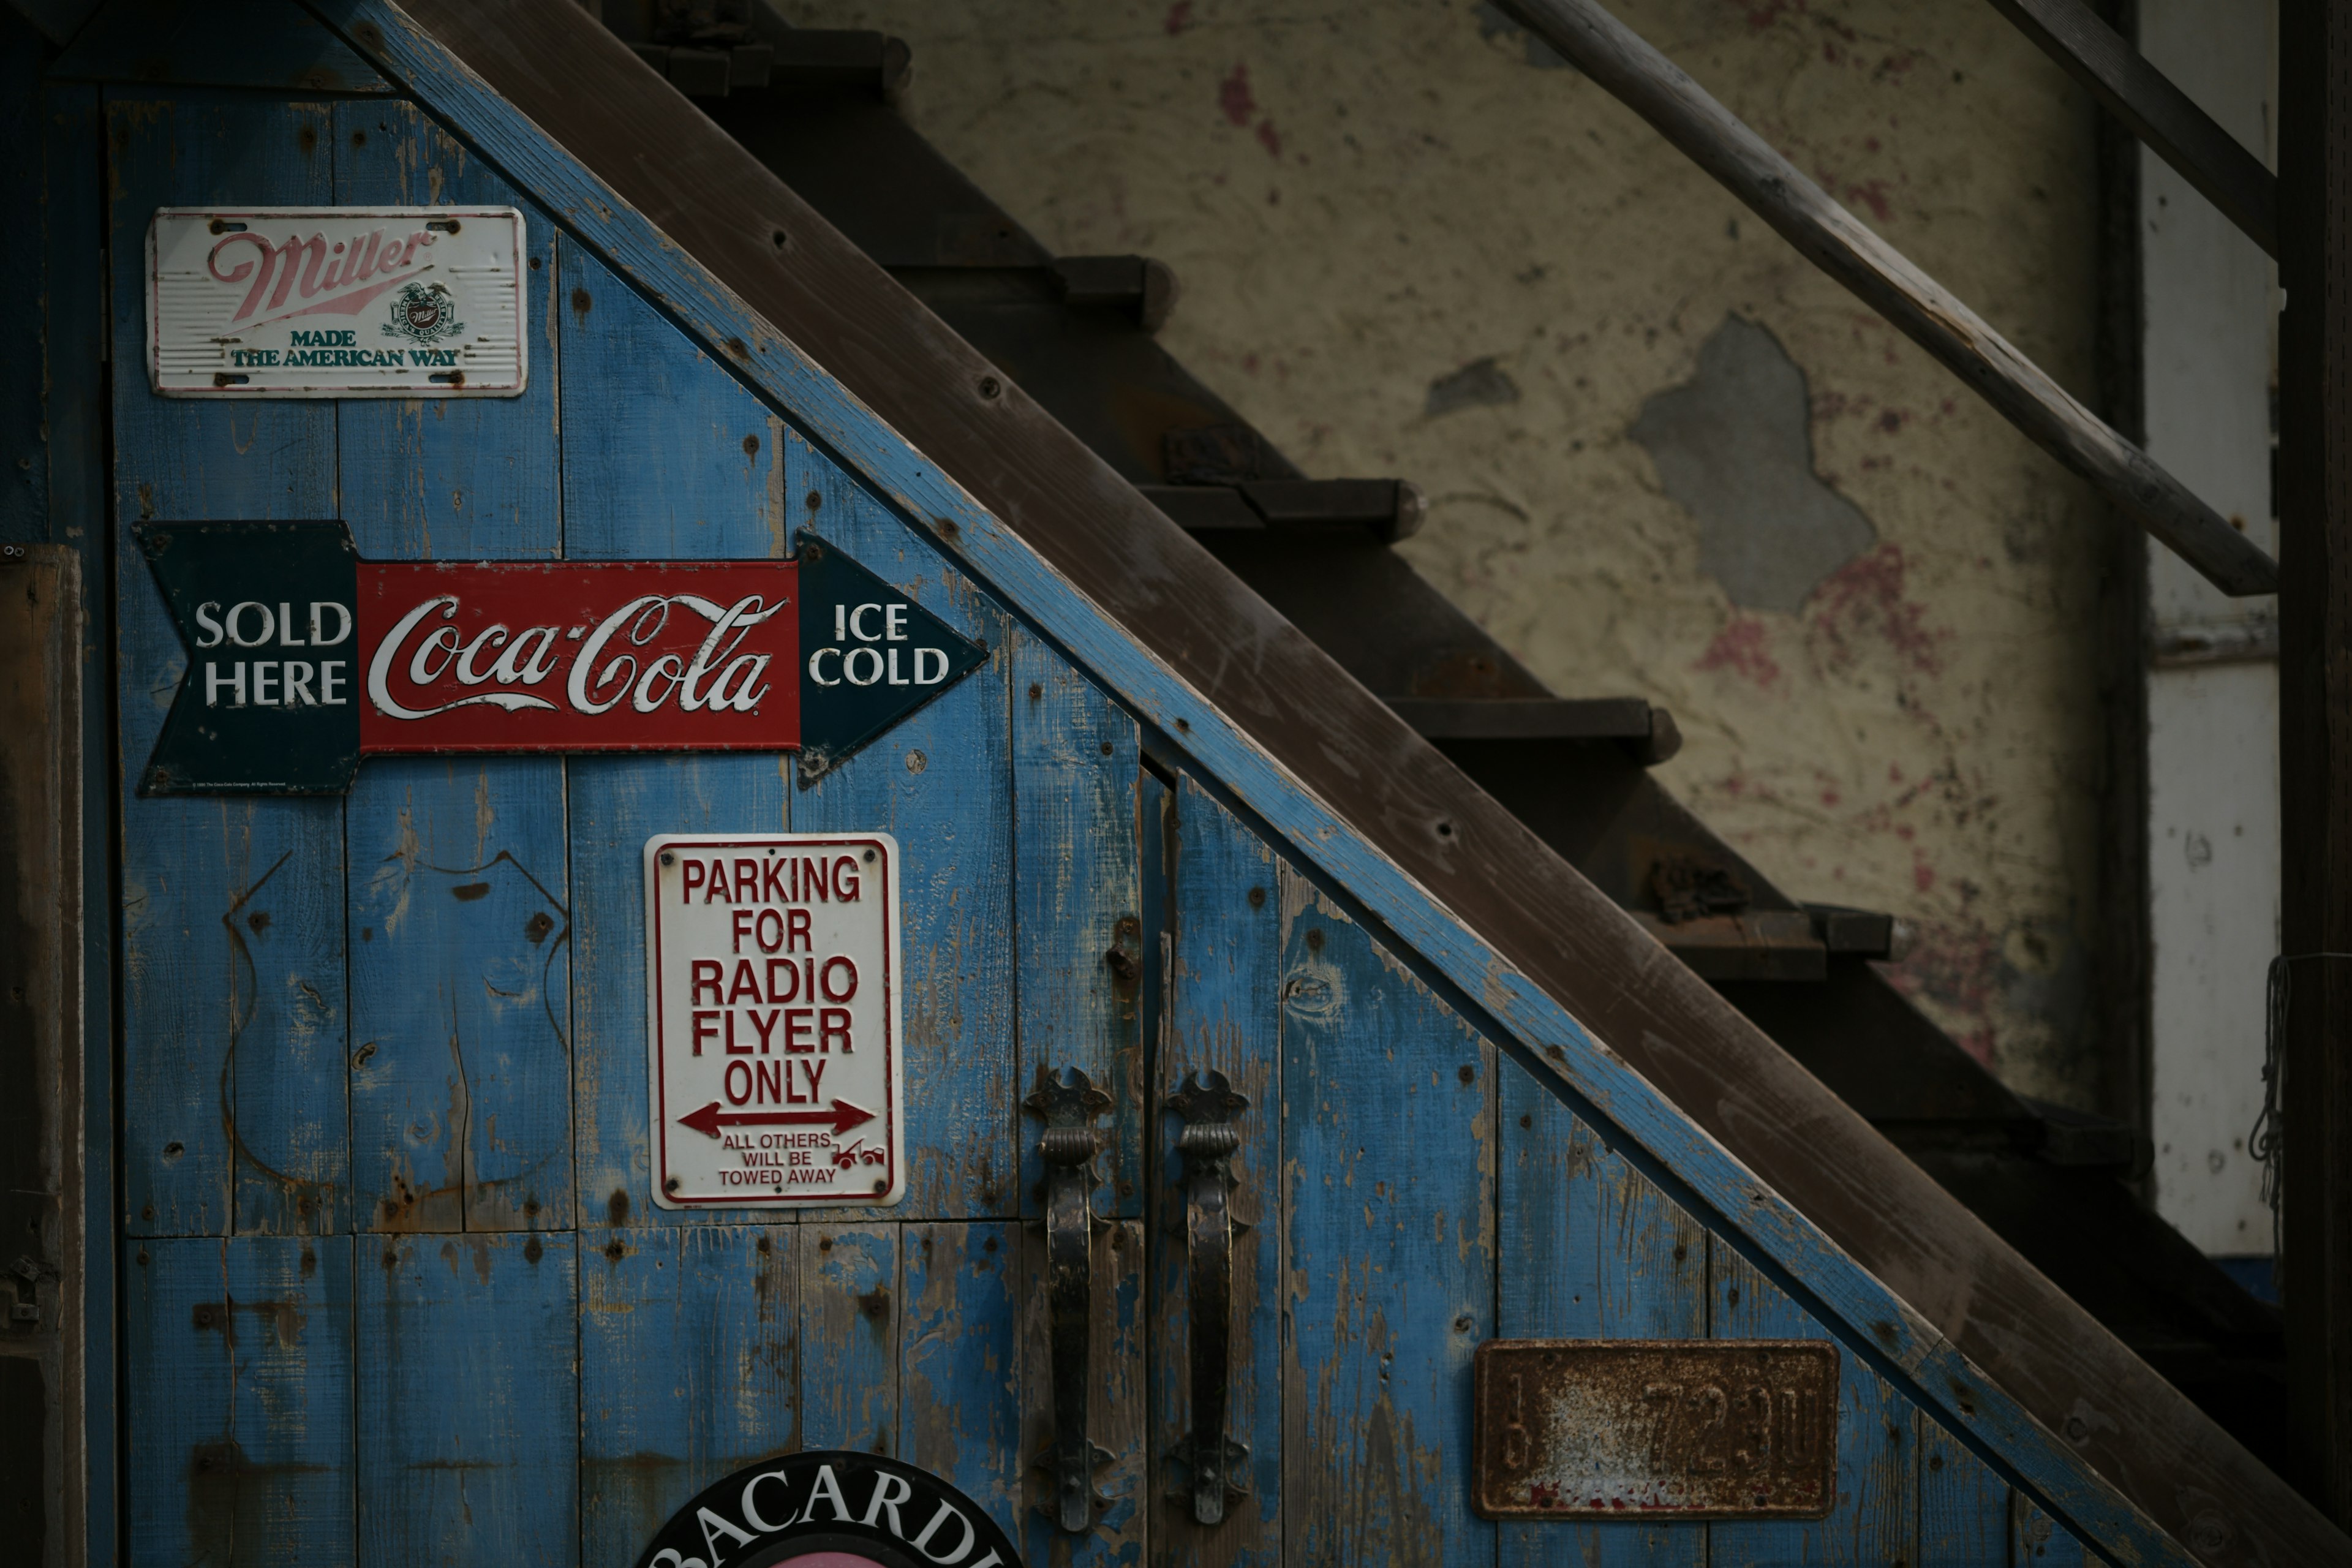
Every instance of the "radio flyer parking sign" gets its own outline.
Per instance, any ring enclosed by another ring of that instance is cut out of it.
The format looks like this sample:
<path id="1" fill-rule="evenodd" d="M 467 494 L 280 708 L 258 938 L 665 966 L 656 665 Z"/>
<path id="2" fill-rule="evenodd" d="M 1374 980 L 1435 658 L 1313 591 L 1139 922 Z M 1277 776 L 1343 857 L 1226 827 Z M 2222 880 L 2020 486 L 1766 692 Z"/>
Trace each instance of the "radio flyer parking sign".
<path id="1" fill-rule="evenodd" d="M 654 1200 L 671 1209 L 897 1204 L 905 1187 L 900 1035 L 900 915 L 897 841 L 887 834 L 658 835 L 645 845 Z"/>

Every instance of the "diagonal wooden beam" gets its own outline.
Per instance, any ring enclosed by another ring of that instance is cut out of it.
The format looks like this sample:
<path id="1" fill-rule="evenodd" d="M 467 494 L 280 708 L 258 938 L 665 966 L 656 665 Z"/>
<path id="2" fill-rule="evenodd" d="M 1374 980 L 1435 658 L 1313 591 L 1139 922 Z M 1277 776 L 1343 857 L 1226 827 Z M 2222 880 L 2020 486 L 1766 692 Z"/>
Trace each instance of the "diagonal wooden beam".
<path id="1" fill-rule="evenodd" d="M 2023 434 L 2083 479 L 2229 595 L 2275 594 L 2278 570 L 2271 558 L 2132 443 L 2105 423 L 1976 314 L 1850 214 L 1675 65 L 1593 0 L 1496 0 L 1503 8 L 1642 117 L 1812 261 L 1960 377 Z"/>
<path id="2" fill-rule="evenodd" d="M 2276 179 L 2264 164 L 2081 0 L 1991 0 L 1991 4 L 2273 259 L 2278 257 Z"/>

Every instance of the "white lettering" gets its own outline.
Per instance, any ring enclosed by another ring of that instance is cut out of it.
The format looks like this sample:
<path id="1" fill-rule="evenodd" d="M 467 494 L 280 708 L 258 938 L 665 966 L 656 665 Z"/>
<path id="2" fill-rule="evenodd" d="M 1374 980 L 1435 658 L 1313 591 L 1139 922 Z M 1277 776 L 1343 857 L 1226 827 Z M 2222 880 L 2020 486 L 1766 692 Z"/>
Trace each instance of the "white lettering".
<path id="1" fill-rule="evenodd" d="M 955 1563 L 972 1548 L 977 1537 L 977 1531 L 971 1521 L 950 1502 L 943 1499 L 929 1522 L 910 1543 L 934 1563 Z M 942 1554 L 929 1552 L 929 1543 L 933 1536 L 951 1516 L 963 1529 L 962 1539 L 953 1550 Z"/>
<path id="2" fill-rule="evenodd" d="M 899 1518 L 899 1507 L 913 1496 L 913 1488 L 904 1478 L 877 1471 L 875 1487 L 864 1517 L 860 1522 L 870 1529 L 876 1526 L 877 1514 L 887 1510 L 889 1516 L 889 1530 L 893 1535 L 904 1541 L 905 1532 Z"/>
<path id="3" fill-rule="evenodd" d="M 907 641 L 908 637 L 906 627 L 906 613 L 908 606 L 901 605 L 891 605 L 885 610 L 886 628 L 886 641 Z"/>
<path id="4" fill-rule="evenodd" d="M 458 601 L 454 595 L 443 595 L 423 601 L 404 615 L 381 643 L 370 663 L 367 688 L 370 700 L 387 717 L 405 721 L 422 720 L 456 708 L 488 703 L 510 710 L 530 708 L 553 710 L 556 704 L 527 694 L 503 691 L 482 692 L 430 709 L 410 709 L 392 695 L 388 682 L 407 637 L 430 614 L 438 608 L 446 619 L 455 616 Z M 457 645 L 453 628 L 441 627 L 419 647 L 412 662 L 412 679 L 422 665 L 426 650 L 435 646 L 442 633 L 448 633 L 450 648 Z M 416 679 L 417 685 L 426 684 L 425 679 Z"/>
<path id="5" fill-rule="evenodd" d="M 313 665 L 308 661 L 285 660 L 283 680 L 286 706 L 318 706 L 318 701 L 311 694 L 310 686 L 313 674 Z"/>
<path id="6" fill-rule="evenodd" d="M 650 713 L 656 710 L 680 684 L 683 675 L 682 662 L 676 654 L 664 655 L 649 663 L 636 683 L 632 698 L 632 707 L 640 713 Z M 666 679 L 668 683 L 657 696 L 653 693 L 654 684 L 657 678 Z"/>
<path id="7" fill-rule="evenodd" d="M 884 607 L 877 604 L 865 604 L 856 607 L 849 615 L 849 627 L 851 634 L 861 641 L 871 642 L 881 640 L 877 636 L 865 630 L 862 624 L 863 618 L 868 612 L 880 612 Z"/>
<path id="8" fill-rule="evenodd" d="M 456 675 L 461 684 L 471 686 L 483 684 L 491 678 L 493 671 L 479 671 L 475 668 L 475 662 L 486 647 L 495 647 L 508 641 L 509 636 L 509 629 L 502 624 L 494 624 L 480 630 L 464 647 L 456 662 Z"/>
<path id="9" fill-rule="evenodd" d="M 218 609 L 218 601 L 208 601 L 196 605 L 194 616 L 201 631 L 209 634 L 209 637 L 200 637 L 195 646 L 202 649 L 219 646 L 224 639 L 223 629 L 217 618 L 211 613 Z"/>
<path id="10" fill-rule="evenodd" d="M 600 622 L 575 655 L 567 685 L 567 697 L 573 710 L 591 716 L 606 712 L 626 695 L 636 673 L 635 659 L 626 655 L 614 658 L 597 677 L 593 689 L 600 691 L 618 680 L 619 688 L 611 698 L 599 703 L 592 700 L 589 675 L 604 646 L 625 624 L 658 608 L 661 614 L 641 636 L 633 628 L 632 642 L 640 645 L 656 636 L 666 620 L 668 602 L 663 595 L 647 595 L 630 601 Z"/>
<path id="11" fill-rule="evenodd" d="M 252 647 L 265 645 L 270 641 L 274 631 L 274 620 L 269 606 L 257 602 L 247 601 L 235 605 L 227 615 L 226 627 L 229 639 L 240 647 Z M 240 628 L 242 614 L 248 609 L 259 611 L 263 617 L 263 626 L 258 635 L 249 638 L 244 636 Z"/>
<path id="12" fill-rule="evenodd" d="M 883 677 L 883 660 L 880 651 L 868 646 L 851 648 L 844 658 L 843 672 L 851 684 L 857 686 L 870 686 L 878 682 Z M 871 672 L 861 679 L 858 672 L 860 655 L 870 662 Z"/>
<path id="13" fill-rule="evenodd" d="M 255 661 L 253 665 L 253 703 L 258 706 L 280 706 L 278 699 L 270 693 L 278 665 L 277 661 Z"/>
<path id="14" fill-rule="evenodd" d="M 714 1531 L 724 1533 L 730 1538 L 733 1544 L 749 1545 L 757 1538 L 706 1507 L 698 1510 L 698 1520 L 705 1538 L 706 1545 L 714 1563 L 725 1554 L 714 1537 Z"/>
<path id="15" fill-rule="evenodd" d="M 205 663 L 206 678 L 206 703 L 208 707 L 218 706 L 219 692 L 233 683 L 218 675 L 218 666 L 210 660 Z M 233 666 L 234 707 L 246 706 L 246 667 L 240 660 Z"/>
<path id="16" fill-rule="evenodd" d="M 950 665 L 946 650 L 937 648 L 919 647 L 913 650 L 914 663 L 914 680 L 917 685 L 939 684 L 945 679 Z M 936 673 L 926 675 L 927 660 L 937 660 Z"/>
<path id="17" fill-rule="evenodd" d="M 336 687 L 347 679 L 338 673 L 348 668 L 347 661 L 323 661 L 320 666 L 320 705 L 336 706 L 346 705 L 347 699 L 336 694 Z"/>
<path id="18" fill-rule="evenodd" d="M 841 650 L 835 647 L 821 647 L 812 654 L 809 661 L 808 671 L 811 680 L 823 687 L 835 687 L 842 683 L 839 677 L 829 679 L 823 675 L 819 668 L 820 661 L 828 654 L 840 658 Z"/>
<path id="19" fill-rule="evenodd" d="M 349 608 L 338 602 L 314 601 L 310 605 L 310 644 L 317 647 L 330 647 L 339 645 L 350 637 L 353 628 L 353 617 Z M 321 612 L 331 610 L 338 618 L 338 630 L 331 638 L 323 634 Z"/>
<path id="20" fill-rule="evenodd" d="M 807 1507 L 794 1522 L 804 1523 L 809 1521 L 819 1500 L 829 1499 L 832 1503 L 835 1520 L 846 1522 L 851 1519 L 836 1477 L 830 1464 L 819 1465 Z"/>
<path id="21" fill-rule="evenodd" d="M 279 602 L 277 619 L 279 647 L 299 647 L 306 646 L 303 639 L 291 636 L 294 624 L 289 602 Z"/>
<path id="22" fill-rule="evenodd" d="M 555 627 L 543 626 L 529 627 L 512 641 L 493 666 L 493 674 L 499 682 L 535 685 L 544 680 L 559 660 L 554 652 L 557 637 Z"/>
<path id="23" fill-rule="evenodd" d="M 769 692 L 770 687 L 759 683 L 772 660 L 772 655 L 738 655 L 722 669 L 711 690 L 709 704 L 712 710 L 755 711 L 757 704 Z M 730 689 L 739 671 L 742 673 L 740 684 Z"/>
<path id="24" fill-rule="evenodd" d="M 754 1531 L 763 1534 L 784 1529 L 787 1524 L 768 1522 L 757 1510 L 754 1500 L 755 1489 L 762 1482 L 772 1480 L 784 1487 L 789 1495 L 789 1479 L 782 1470 L 771 1470 L 755 1475 L 745 1484 L 740 1505 L 746 1523 Z"/>

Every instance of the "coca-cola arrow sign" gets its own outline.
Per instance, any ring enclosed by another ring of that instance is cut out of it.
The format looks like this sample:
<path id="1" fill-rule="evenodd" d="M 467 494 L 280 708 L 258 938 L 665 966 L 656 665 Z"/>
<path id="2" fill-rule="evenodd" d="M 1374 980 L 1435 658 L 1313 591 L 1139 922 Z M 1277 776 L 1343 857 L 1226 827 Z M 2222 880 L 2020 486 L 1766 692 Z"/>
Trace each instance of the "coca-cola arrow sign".
<path id="1" fill-rule="evenodd" d="M 362 756 L 402 753 L 798 751 L 802 782 L 812 782 L 986 661 L 987 651 L 822 540 L 803 531 L 791 561 L 376 563 L 360 560 L 341 522 L 146 523 L 137 534 L 185 647 L 188 666 L 141 783 L 141 793 L 334 794 L 347 790 Z"/>

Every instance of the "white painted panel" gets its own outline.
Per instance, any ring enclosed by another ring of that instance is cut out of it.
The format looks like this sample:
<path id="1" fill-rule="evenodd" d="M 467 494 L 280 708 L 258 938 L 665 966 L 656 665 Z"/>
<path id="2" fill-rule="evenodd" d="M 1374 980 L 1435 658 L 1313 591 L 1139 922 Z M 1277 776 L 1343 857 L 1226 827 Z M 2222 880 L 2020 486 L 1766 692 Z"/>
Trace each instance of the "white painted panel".
<path id="1" fill-rule="evenodd" d="M 2260 1199 L 2260 1172 L 2245 1154 L 2245 1140 L 2261 1105 L 2264 976 L 2277 942 L 2279 842 L 2276 679 L 2273 664 L 2257 662 L 2150 672 L 2151 855 L 2155 1179 L 2159 1212 L 2207 1253 L 2266 1253 L 2272 1246 L 2268 1211 Z"/>
<path id="2" fill-rule="evenodd" d="M 2209 1253 L 2267 1253 L 2272 1230 L 2244 1142 L 2261 1104 L 2264 971 L 2277 942 L 2279 873 L 2276 668 L 2271 659 L 2149 671 L 2149 862 L 2152 944 L 2151 1130 L 2158 1152 L 2154 1175 L 2158 1211 Z M 2271 551 L 2271 386 L 2274 359 L 2275 269 L 2270 259 L 2159 158 L 2141 151 L 2145 411 L 2150 455 Z M 2231 133 L 2267 161 L 2273 156 L 2274 15 L 2272 0 L 2142 0 L 2138 27 L 2142 50 Z M 2161 547 L 2150 547 L 2148 585 L 2156 645 L 2238 644 L 2275 616 L 2273 599 L 2229 600 Z"/>

